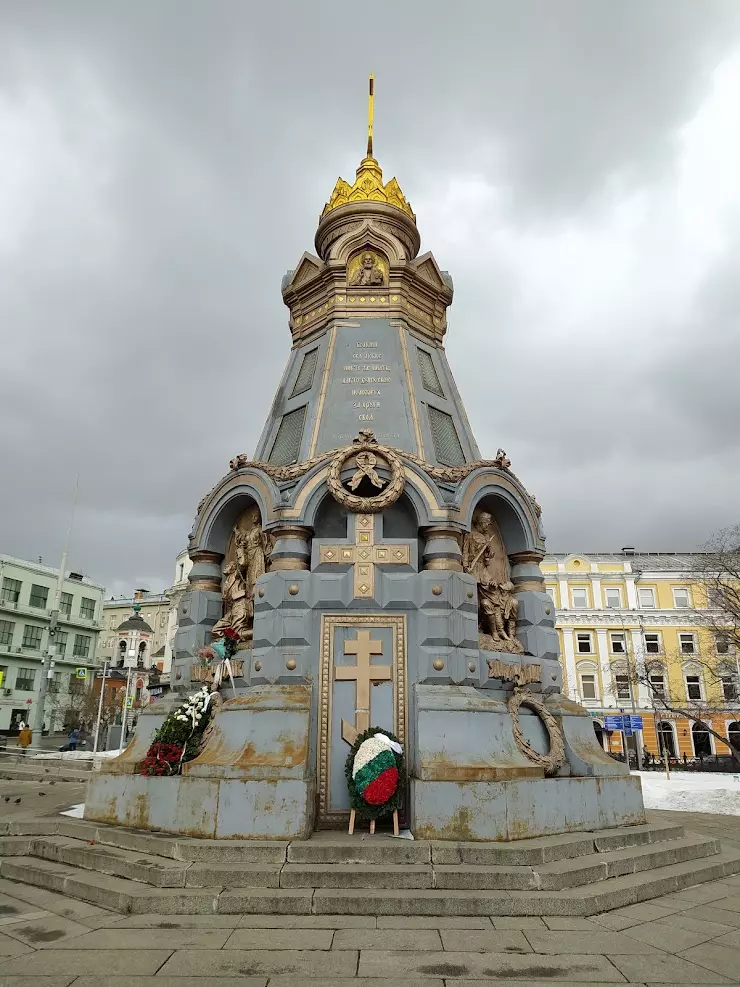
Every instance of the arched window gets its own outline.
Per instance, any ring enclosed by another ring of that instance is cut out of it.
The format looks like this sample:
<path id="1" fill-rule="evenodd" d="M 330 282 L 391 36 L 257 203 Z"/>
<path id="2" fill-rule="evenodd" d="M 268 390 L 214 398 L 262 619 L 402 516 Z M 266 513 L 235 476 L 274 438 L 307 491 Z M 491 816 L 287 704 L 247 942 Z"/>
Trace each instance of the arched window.
<path id="1" fill-rule="evenodd" d="M 695 756 L 700 758 L 712 756 L 712 749 L 711 736 L 708 731 L 706 724 L 701 721 L 697 721 L 692 724 L 692 737 Z"/>
<path id="2" fill-rule="evenodd" d="M 740 721 L 734 721 L 728 724 L 728 738 L 737 750 L 740 750 Z"/>
<path id="3" fill-rule="evenodd" d="M 659 721 L 657 725 L 657 734 L 659 749 L 662 756 L 666 750 L 669 757 L 676 757 L 676 750 L 675 737 L 672 724 L 668 721 Z"/>

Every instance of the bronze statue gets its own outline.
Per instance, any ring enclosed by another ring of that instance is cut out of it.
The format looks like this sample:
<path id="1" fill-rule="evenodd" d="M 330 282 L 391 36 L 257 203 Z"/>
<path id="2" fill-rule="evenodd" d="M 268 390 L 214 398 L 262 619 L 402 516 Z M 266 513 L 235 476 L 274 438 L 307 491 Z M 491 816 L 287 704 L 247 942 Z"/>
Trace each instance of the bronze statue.
<path id="1" fill-rule="evenodd" d="M 523 653 L 523 648 L 515 634 L 518 608 L 518 603 L 513 594 L 514 587 L 510 580 L 509 564 L 503 540 L 497 525 L 491 514 L 477 508 L 473 515 L 472 530 L 464 536 L 462 565 L 465 571 L 475 576 L 478 582 L 479 627 L 481 632 L 481 646 L 491 650 L 513 653 Z"/>
<path id="2" fill-rule="evenodd" d="M 384 284 L 385 278 L 383 270 L 377 262 L 374 254 L 368 251 L 363 254 L 361 259 L 361 263 L 352 276 L 350 283 L 351 286 L 380 286 Z"/>
<path id="3" fill-rule="evenodd" d="M 224 603 L 223 615 L 213 628 L 212 637 L 219 638 L 227 627 L 233 628 L 239 636 L 239 642 L 251 641 L 253 634 L 254 608 L 254 592 L 257 579 L 266 572 L 267 562 L 272 546 L 270 536 L 262 531 L 260 513 L 256 507 L 247 511 L 235 526 L 230 547 L 227 555 L 228 561 L 223 571 L 222 596 Z"/>

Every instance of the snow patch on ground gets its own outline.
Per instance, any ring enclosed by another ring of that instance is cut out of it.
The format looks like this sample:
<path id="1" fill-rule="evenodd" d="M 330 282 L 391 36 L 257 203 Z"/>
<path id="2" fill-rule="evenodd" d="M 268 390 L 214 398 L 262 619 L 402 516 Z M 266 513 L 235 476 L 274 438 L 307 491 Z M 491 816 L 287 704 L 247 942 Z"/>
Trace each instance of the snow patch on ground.
<path id="1" fill-rule="evenodd" d="M 64 811 L 59 814 L 67 816 L 74 818 L 82 819 L 84 811 L 85 803 L 82 803 L 77 805 L 72 806 L 69 810 Z"/>
<path id="2" fill-rule="evenodd" d="M 740 774 L 724 773 L 696 773 L 672 772 L 669 780 L 662 774 L 655 772 L 631 772 L 641 778 L 645 808 L 679 811 L 740 815 Z"/>
<path id="3" fill-rule="evenodd" d="M 53 752 L 38 753 L 32 756 L 38 760 L 87 761 L 118 756 L 120 750 L 102 751 L 96 753 L 82 750 L 83 751 Z"/>

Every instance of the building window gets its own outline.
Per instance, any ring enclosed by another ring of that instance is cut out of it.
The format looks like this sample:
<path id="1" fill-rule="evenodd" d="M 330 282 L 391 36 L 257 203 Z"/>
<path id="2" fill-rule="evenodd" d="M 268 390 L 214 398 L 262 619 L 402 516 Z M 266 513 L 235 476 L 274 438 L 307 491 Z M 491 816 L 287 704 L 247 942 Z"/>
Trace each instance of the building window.
<path id="1" fill-rule="evenodd" d="M 665 751 L 670 758 L 675 758 L 676 754 L 675 738 L 673 728 L 670 722 L 666 721 L 660 721 L 657 725 L 657 733 L 659 749 L 662 756 Z"/>
<path id="2" fill-rule="evenodd" d="M 645 650 L 647 654 L 661 654 L 661 648 L 660 633 L 654 632 L 644 634 Z"/>
<path id="3" fill-rule="evenodd" d="M 15 688 L 20 691 L 31 692 L 34 690 L 34 686 L 36 670 L 32 668 L 18 668 L 16 673 Z"/>
<path id="4" fill-rule="evenodd" d="M 712 752 L 711 737 L 708 731 L 706 724 L 700 721 L 692 723 L 692 736 L 695 756 L 701 758 L 711 756 Z"/>
<path id="5" fill-rule="evenodd" d="M 272 465 L 283 466 L 289 465 L 297 461 L 300 451 L 307 409 L 305 405 L 286 414 L 282 417 L 272 449 L 268 460 Z"/>
<path id="6" fill-rule="evenodd" d="M 666 695 L 665 680 L 664 672 L 656 670 L 649 673 L 649 683 L 653 696 L 659 699 L 665 699 Z"/>
<path id="7" fill-rule="evenodd" d="M 592 672 L 587 673 L 583 673 L 580 675 L 581 687 L 581 695 L 583 700 L 597 700 L 598 698 L 596 679 L 596 675 Z"/>
<path id="8" fill-rule="evenodd" d="M 572 588 L 571 591 L 572 606 L 579 609 L 588 608 L 588 590 L 585 588 Z"/>
<path id="9" fill-rule="evenodd" d="M 685 674 L 686 693 L 688 699 L 694 701 L 702 701 L 702 689 L 701 676 L 694 674 Z"/>
<path id="10" fill-rule="evenodd" d="M 168 622 L 168 616 L 169 616 L 167 612 L 162 612 L 160 615 L 160 627 L 165 628 Z"/>
<path id="11" fill-rule="evenodd" d="M 715 634 L 715 650 L 718 655 L 728 655 L 734 651 L 730 637 L 726 634 L 722 633 Z"/>
<path id="12" fill-rule="evenodd" d="M 24 628 L 22 642 L 22 647 L 36 650 L 40 650 L 43 628 L 32 625 L 25 625 Z"/>
<path id="13" fill-rule="evenodd" d="M 735 675 L 722 675 L 721 678 L 722 691 L 724 700 L 729 702 L 733 702 L 737 701 L 738 693 Z"/>
<path id="14" fill-rule="evenodd" d="M 680 650 L 682 654 L 687 655 L 696 654 L 696 644 L 695 635 L 692 633 L 679 633 L 679 640 Z"/>
<path id="15" fill-rule="evenodd" d="M 452 416 L 428 404 L 427 408 L 430 426 L 436 458 L 439 463 L 449 466 L 462 466 L 465 462 L 465 458 Z"/>
<path id="16" fill-rule="evenodd" d="M 111 629 L 115 629 L 116 627 L 117 622 L 117 618 L 115 614 L 114 614 L 109 617 L 109 628 Z"/>
<path id="17" fill-rule="evenodd" d="M 723 586 L 716 586 L 707 588 L 707 604 L 709 608 L 726 609 L 726 588 Z"/>
<path id="18" fill-rule="evenodd" d="M 307 391 L 312 387 L 318 358 L 318 347 L 303 355 L 302 363 L 291 394 L 291 399 Z"/>
<path id="19" fill-rule="evenodd" d="M 655 593 L 653 588 L 638 588 L 638 595 L 639 607 L 643 609 L 655 609 Z"/>
<path id="20" fill-rule="evenodd" d="M 437 375 L 432 356 L 426 351 L 417 347 L 419 366 L 422 383 L 425 389 L 439 396 L 444 398 L 444 393 Z"/>
<path id="21" fill-rule="evenodd" d="M 728 724 L 728 739 L 736 750 L 740 750 L 740 722 L 735 721 Z"/>
<path id="22" fill-rule="evenodd" d="M 621 632 L 614 632 L 610 634 L 610 638 L 611 654 L 619 654 L 623 655 L 626 654 L 626 645 L 625 634 Z"/>
<path id="23" fill-rule="evenodd" d="M 616 675 L 615 680 L 617 696 L 617 699 L 627 701 L 631 700 L 631 687 L 629 677 L 628 675 Z"/>
<path id="24" fill-rule="evenodd" d="M 47 605 L 48 595 L 49 592 L 48 587 L 32 584 L 29 597 L 29 605 L 36 608 L 45 609 Z"/>
<path id="25" fill-rule="evenodd" d="M 590 632 L 579 632 L 576 634 L 577 646 L 577 652 L 580 654 L 593 654 L 592 640 L 592 636 Z"/>
<path id="26" fill-rule="evenodd" d="M 619 587 L 605 587 L 604 591 L 605 597 L 605 604 L 606 608 L 621 608 L 621 592 Z"/>
<path id="27" fill-rule="evenodd" d="M 21 589 L 21 581 L 7 577 L 3 579 L 2 586 L 0 590 L 0 601 L 12 603 L 18 603 Z"/>
<path id="28" fill-rule="evenodd" d="M 82 597 L 80 605 L 80 616 L 87 619 L 94 619 L 95 613 L 95 605 L 96 601 L 94 599 Z"/>
<path id="29" fill-rule="evenodd" d="M 13 637 L 15 624 L 11 621 L 4 620 L 0 620 L 0 645 L 4 645 L 11 646 L 13 642 Z"/>
<path id="30" fill-rule="evenodd" d="M 674 607 L 679 608 L 690 608 L 691 604 L 688 588 L 678 587 L 674 587 L 673 591 Z"/>
<path id="31" fill-rule="evenodd" d="M 76 634 L 74 639 L 73 652 L 73 657 L 86 659 L 89 655 L 91 636 Z"/>
<path id="32" fill-rule="evenodd" d="M 68 632 L 57 630 L 54 638 L 54 642 L 56 650 L 56 654 L 60 656 L 65 655 L 68 638 Z"/>
<path id="33" fill-rule="evenodd" d="M 178 567 L 178 572 L 177 581 L 179 582 L 183 580 L 184 576 L 184 563 L 180 563 Z"/>
<path id="34" fill-rule="evenodd" d="M 70 617 L 72 612 L 73 594 L 65 592 L 60 595 L 60 612 Z"/>
<path id="35" fill-rule="evenodd" d="M 61 691 L 61 672 L 54 672 L 53 680 L 48 683 L 48 690 L 50 693 L 57 694 Z"/>

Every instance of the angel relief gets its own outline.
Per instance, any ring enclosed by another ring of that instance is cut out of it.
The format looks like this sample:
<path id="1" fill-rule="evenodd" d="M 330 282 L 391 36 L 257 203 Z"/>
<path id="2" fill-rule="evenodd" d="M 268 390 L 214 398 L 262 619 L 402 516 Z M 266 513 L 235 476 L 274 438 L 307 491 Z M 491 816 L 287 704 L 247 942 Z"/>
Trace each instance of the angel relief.
<path id="1" fill-rule="evenodd" d="M 505 547 L 498 526 L 490 513 L 477 508 L 473 515 L 472 530 L 465 535 L 463 543 L 463 569 L 476 577 L 478 584 L 478 595 L 480 647 L 489 650 L 513 653 L 523 653 L 523 648 L 515 633 L 518 609 L 518 603 L 514 595 L 514 587 L 510 579 L 510 569 Z"/>
<path id="2" fill-rule="evenodd" d="M 214 626 L 212 632 L 213 639 L 221 638 L 228 627 L 235 631 L 242 646 L 251 643 L 253 635 L 255 585 L 259 577 L 266 572 L 273 543 L 272 537 L 262 530 L 259 508 L 254 507 L 247 510 L 237 521 L 228 545 L 222 579 L 223 616 Z"/>

